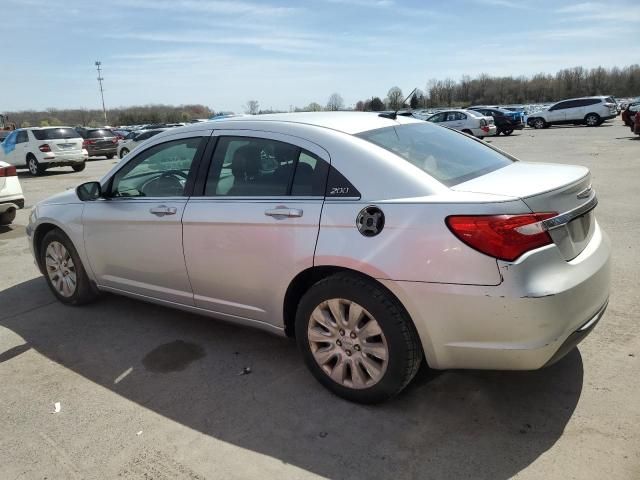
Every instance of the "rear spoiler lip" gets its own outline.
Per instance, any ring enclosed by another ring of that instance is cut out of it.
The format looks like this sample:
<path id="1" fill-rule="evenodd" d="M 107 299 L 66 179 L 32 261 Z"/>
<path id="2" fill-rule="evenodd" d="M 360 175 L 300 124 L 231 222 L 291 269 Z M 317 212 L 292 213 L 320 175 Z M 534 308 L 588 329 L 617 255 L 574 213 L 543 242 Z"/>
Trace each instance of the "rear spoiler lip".
<path id="1" fill-rule="evenodd" d="M 593 210 L 598 205 L 598 201 L 594 191 L 589 201 L 569 211 L 548 219 L 541 222 L 543 227 L 547 230 L 551 230 L 555 228 L 561 227 L 567 224 L 573 220 Z"/>

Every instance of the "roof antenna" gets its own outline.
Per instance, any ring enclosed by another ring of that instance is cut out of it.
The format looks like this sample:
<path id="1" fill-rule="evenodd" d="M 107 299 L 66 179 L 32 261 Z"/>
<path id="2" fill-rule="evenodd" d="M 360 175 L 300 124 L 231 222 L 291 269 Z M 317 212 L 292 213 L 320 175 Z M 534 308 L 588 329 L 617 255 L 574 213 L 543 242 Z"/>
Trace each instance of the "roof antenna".
<path id="1" fill-rule="evenodd" d="M 380 117 L 392 119 L 392 120 L 396 120 L 397 118 L 397 114 L 399 110 L 399 108 L 397 108 L 394 112 L 390 113 L 387 112 L 379 114 Z M 417 89 L 417 87 L 411 91 L 411 92 L 403 101 L 401 104 L 403 108 L 407 100 L 408 99 L 412 96 Z"/>

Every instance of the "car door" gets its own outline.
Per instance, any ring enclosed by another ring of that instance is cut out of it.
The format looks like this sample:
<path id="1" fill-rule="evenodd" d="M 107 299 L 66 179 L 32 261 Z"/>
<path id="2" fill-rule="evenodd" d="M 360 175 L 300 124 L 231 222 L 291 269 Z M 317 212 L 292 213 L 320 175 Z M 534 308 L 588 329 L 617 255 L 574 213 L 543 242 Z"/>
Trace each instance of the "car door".
<path id="1" fill-rule="evenodd" d="M 19 166 L 26 165 L 26 158 L 29 152 L 29 141 L 28 132 L 25 130 L 17 130 L 16 133 L 15 147 L 12 153 L 13 164 Z"/>
<path id="2" fill-rule="evenodd" d="M 220 130 L 214 133 L 216 144 L 209 171 L 203 181 L 201 196 L 193 196 L 188 202 L 183 219 L 185 260 L 194 294 L 195 305 L 231 319 L 241 319 L 278 326 L 282 326 L 282 309 L 285 292 L 292 279 L 301 271 L 312 266 L 330 161 L 328 153 L 318 146 L 297 137 L 265 132 Z"/>
<path id="3" fill-rule="evenodd" d="M 193 305 L 193 296 L 184 262 L 181 220 L 188 197 L 193 187 L 194 175 L 212 130 L 205 130 L 168 136 L 140 151 L 115 172 L 105 186 L 105 198 L 85 203 L 83 221 L 85 248 L 97 283 L 104 288 L 187 305 Z"/>
<path id="4" fill-rule="evenodd" d="M 8 135 L 0 145 L 1 154 L 0 159 L 12 165 L 16 165 L 15 152 L 16 146 L 17 132 L 13 131 Z"/>
<path id="5" fill-rule="evenodd" d="M 570 103 L 569 101 L 563 101 L 565 102 L 560 102 L 549 109 L 547 117 L 547 122 L 561 122 L 566 120 L 566 109 L 569 107 Z"/>

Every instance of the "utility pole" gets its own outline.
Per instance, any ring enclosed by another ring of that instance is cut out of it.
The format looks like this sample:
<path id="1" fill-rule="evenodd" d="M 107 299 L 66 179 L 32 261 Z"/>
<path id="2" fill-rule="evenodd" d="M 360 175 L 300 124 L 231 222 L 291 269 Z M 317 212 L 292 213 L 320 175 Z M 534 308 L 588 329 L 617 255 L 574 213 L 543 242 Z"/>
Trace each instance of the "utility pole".
<path id="1" fill-rule="evenodd" d="M 107 124 L 107 116 L 104 99 L 103 87 L 102 83 L 104 79 L 101 74 L 101 62 L 99 61 L 95 61 L 95 65 L 97 69 L 98 73 L 98 75 L 97 79 L 99 83 L 100 93 L 101 95 L 102 105 L 104 117 L 105 127 Z"/>

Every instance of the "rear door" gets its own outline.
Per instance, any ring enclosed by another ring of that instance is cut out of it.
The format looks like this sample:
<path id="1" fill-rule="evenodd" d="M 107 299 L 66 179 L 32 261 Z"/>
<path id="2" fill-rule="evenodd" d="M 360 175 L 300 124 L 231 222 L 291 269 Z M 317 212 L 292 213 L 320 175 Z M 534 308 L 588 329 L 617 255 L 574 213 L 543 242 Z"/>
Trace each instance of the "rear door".
<path id="1" fill-rule="evenodd" d="M 280 134 L 245 130 L 227 131 L 215 131 L 216 146 L 208 172 L 202 171 L 201 195 L 192 197 L 188 202 L 183 218 L 183 230 L 185 259 L 194 295 L 195 305 L 228 317 L 281 326 L 283 299 L 289 283 L 300 272 L 312 266 L 330 160 L 327 152 L 318 146 L 299 138 Z"/>

